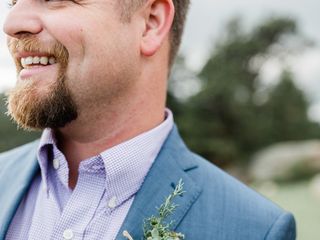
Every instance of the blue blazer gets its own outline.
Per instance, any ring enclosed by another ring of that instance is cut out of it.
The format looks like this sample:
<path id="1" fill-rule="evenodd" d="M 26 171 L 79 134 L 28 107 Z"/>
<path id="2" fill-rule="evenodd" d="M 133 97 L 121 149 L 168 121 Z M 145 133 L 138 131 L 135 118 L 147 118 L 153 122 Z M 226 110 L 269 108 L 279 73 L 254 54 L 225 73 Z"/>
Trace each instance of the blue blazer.
<path id="1" fill-rule="evenodd" d="M 293 216 L 216 167 L 186 148 L 175 127 L 169 135 L 141 188 L 138 192 L 125 220 L 116 238 L 118 240 L 124 240 L 122 233 L 125 229 L 133 236 L 134 240 L 141 240 L 143 236 L 143 220 L 158 213 L 156 209 L 173 190 L 173 186 L 182 178 L 185 192 L 182 197 L 177 197 L 175 201 L 179 206 L 173 214 L 169 217 L 168 222 L 174 219 L 173 230 L 185 234 L 186 240 L 295 240 L 295 222 Z M 11 221 L 32 180 L 39 170 L 36 155 L 38 140 L 0 155 L 0 240 L 4 240 L 7 231 Z"/>

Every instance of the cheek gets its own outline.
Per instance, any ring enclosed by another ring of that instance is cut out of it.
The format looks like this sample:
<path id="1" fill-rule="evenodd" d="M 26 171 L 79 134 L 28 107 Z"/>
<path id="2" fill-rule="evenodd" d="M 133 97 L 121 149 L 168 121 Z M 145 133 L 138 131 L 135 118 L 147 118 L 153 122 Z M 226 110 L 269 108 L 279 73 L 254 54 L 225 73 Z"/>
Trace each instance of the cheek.
<path id="1" fill-rule="evenodd" d="M 68 49 L 69 55 L 69 62 L 67 74 L 68 81 L 74 83 L 73 86 L 84 88 L 90 84 L 100 86 L 106 81 L 112 81 L 112 79 L 118 79 L 126 71 L 131 71 L 132 65 L 136 65 L 140 53 L 138 44 L 134 36 L 126 31 L 122 31 L 114 30 L 113 32 L 111 26 L 108 31 L 108 26 L 95 24 L 94 30 L 86 28 L 85 29 L 80 26 L 77 27 L 73 26 L 72 31 L 68 30 L 68 36 L 63 35 L 67 30 L 61 30 L 62 34 L 59 41 Z"/>
<path id="2" fill-rule="evenodd" d="M 61 43 L 67 49 L 70 56 L 79 56 L 83 55 L 83 41 L 84 37 L 83 28 L 80 22 L 71 20 L 72 19 L 65 18 L 61 16 L 57 23 L 53 20 L 48 19 L 48 24 L 46 28 L 48 32 L 48 36 L 52 37 L 55 40 Z M 53 22 L 57 24 L 52 25 Z M 66 19 L 68 20 L 63 20 Z"/>
<path id="3" fill-rule="evenodd" d="M 55 40 L 62 44 L 67 50 L 68 54 L 68 64 L 66 72 L 66 75 L 73 75 L 79 71 L 76 69 L 81 69 L 82 65 L 83 65 L 83 61 L 85 54 L 85 48 L 83 44 L 83 39 L 82 28 L 75 28 L 73 25 L 73 28 L 68 28 L 66 27 L 62 29 L 60 28 L 55 31 Z M 67 32 L 68 34 L 65 33 Z"/>

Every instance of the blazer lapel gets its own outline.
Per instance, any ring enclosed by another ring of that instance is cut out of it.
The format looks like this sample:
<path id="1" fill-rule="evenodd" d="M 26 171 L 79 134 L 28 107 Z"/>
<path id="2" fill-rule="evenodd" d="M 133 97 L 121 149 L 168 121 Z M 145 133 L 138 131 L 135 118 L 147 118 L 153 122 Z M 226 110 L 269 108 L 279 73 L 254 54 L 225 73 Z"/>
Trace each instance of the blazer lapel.
<path id="1" fill-rule="evenodd" d="M 174 201 L 178 206 L 174 212 L 167 220 L 168 224 L 172 219 L 174 222 L 172 226 L 173 230 L 177 227 L 179 223 L 197 198 L 201 192 L 201 188 L 195 184 L 195 183 L 187 173 L 189 171 L 197 168 L 197 165 L 191 160 L 190 153 L 184 145 L 175 127 L 174 127 L 148 174 L 141 188 L 137 194 L 125 220 L 117 236 L 117 240 L 124 240 L 123 233 L 124 230 L 128 231 L 135 240 L 141 240 L 143 237 L 143 224 L 145 220 L 153 215 L 157 215 L 157 209 L 164 201 L 167 196 L 172 193 L 173 189 L 180 179 L 183 180 L 185 193 L 181 197 L 177 197 Z"/>
<path id="2" fill-rule="evenodd" d="M 0 199 L 0 240 L 4 239 L 11 221 L 19 205 L 30 185 L 34 176 L 39 169 L 38 163 L 36 159 L 36 147 L 34 147 L 38 145 L 37 141 L 31 151 L 28 147 L 29 152 L 22 151 L 17 153 L 12 157 L 9 156 L 1 166 L 0 183 L 0 192 L 1 190 Z"/>

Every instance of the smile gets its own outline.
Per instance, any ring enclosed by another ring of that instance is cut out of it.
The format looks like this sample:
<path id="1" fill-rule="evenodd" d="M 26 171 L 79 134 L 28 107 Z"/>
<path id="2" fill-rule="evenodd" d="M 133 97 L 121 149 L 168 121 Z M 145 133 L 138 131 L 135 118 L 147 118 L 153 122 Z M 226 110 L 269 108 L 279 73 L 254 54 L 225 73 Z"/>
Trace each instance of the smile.
<path id="1" fill-rule="evenodd" d="M 52 65 L 56 63 L 56 58 L 52 56 L 51 57 L 45 56 L 27 56 L 29 57 L 25 57 L 21 58 L 20 62 L 22 67 L 25 69 L 35 66 L 44 65 L 42 66 Z"/>
<path id="2" fill-rule="evenodd" d="M 40 79 L 44 79 L 44 78 L 48 79 L 48 75 L 53 76 L 58 72 L 57 64 L 58 62 L 56 57 L 47 53 L 42 53 L 22 52 L 17 56 L 19 60 L 18 60 L 20 64 L 19 76 L 21 80 Z"/>

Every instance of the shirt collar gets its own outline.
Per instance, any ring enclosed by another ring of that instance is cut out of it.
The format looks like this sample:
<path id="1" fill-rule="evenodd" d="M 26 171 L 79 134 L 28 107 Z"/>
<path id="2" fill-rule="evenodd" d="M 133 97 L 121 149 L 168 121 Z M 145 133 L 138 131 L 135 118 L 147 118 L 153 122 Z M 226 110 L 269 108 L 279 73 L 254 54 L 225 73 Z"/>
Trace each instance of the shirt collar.
<path id="1" fill-rule="evenodd" d="M 139 189 L 143 182 L 145 177 L 159 152 L 164 142 L 173 126 L 173 117 L 170 109 L 165 109 L 166 119 L 158 126 L 135 137 L 122 143 L 104 151 L 98 155 L 82 162 L 79 168 L 86 169 L 92 169 L 92 166 L 97 166 L 99 171 L 102 165 L 97 162 L 101 160 L 104 166 L 106 194 L 107 199 L 116 198 L 115 206 L 118 206 L 135 194 Z M 60 152 L 57 147 L 57 143 L 52 130 L 50 129 L 45 129 L 41 137 L 38 152 L 38 160 L 40 167 L 42 180 L 44 183 L 45 187 L 48 187 L 48 170 L 49 164 L 52 164 L 53 158 L 56 158 L 55 153 Z"/>
<path id="2" fill-rule="evenodd" d="M 173 119 L 172 114 L 168 109 L 166 112 L 167 117 L 165 121 L 158 126 L 131 139 L 105 151 L 100 154 L 104 162 L 106 177 L 106 191 L 108 198 L 116 197 L 117 199 L 116 205 L 119 205 L 128 199 L 138 191 L 142 184 L 150 168 L 158 154 L 164 142 L 173 126 Z"/>
<path id="3" fill-rule="evenodd" d="M 57 146 L 56 141 L 54 137 L 53 131 L 50 129 L 45 129 L 42 134 L 41 136 L 37 154 L 37 158 L 40 168 L 42 180 L 46 189 L 48 189 L 48 176 L 49 164 L 52 164 L 53 156 L 53 148 Z"/>

